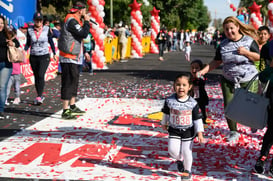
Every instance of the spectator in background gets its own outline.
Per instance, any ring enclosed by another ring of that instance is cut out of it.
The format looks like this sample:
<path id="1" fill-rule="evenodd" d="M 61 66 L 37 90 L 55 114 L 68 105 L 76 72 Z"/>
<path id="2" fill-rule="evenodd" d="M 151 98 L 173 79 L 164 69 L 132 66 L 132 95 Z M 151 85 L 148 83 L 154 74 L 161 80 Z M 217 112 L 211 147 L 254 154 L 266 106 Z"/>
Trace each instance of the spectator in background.
<path id="1" fill-rule="evenodd" d="M 177 51 L 177 47 L 178 37 L 178 33 L 176 28 L 173 28 L 172 35 L 173 35 L 172 42 L 172 46 L 171 50 L 173 51 Z"/>
<path id="2" fill-rule="evenodd" d="M 13 70 L 12 71 L 11 77 L 9 79 L 7 90 L 7 94 L 6 105 L 9 105 L 8 100 L 12 86 L 14 87 L 14 91 L 15 97 L 13 101 L 13 104 L 18 104 L 21 102 L 20 98 L 20 94 L 21 76 L 21 63 L 12 63 Z M 26 43 L 26 34 L 23 33 L 20 30 L 27 28 L 24 24 L 19 24 L 17 25 L 21 27 L 18 30 L 14 29 L 11 32 L 11 36 L 17 38 L 17 41 L 20 37 L 20 42 L 19 40 L 20 45 L 19 49 L 23 50 L 23 48 Z M 22 33 L 18 35 L 18 32 Z M 26 31 L 24 32 L 26 33 Z"/>
<path id="3" fill-rule="evenodd" d="M 266 26 L 262 26 L 260 27 L 259 27 L 258 31 L 258 35 L 259 37 L 257 42 L 259 47 L 260 52 L 263 46 L 264 45 L 269 41 L 270 37 L 270 31 L 268 27 Z M 254 63 L 258 71 L 260 71 L 260 61 L 255 61 Z"/>
<path id="4" fill-rule="evenodd" d="M 54 27 L 52 29 L 52 37 L 58 39 L 60 35 L 61 26 L 59 21 L 55 21 L 54 23 Z"/>
<path id="5" fill-rule="evenodd" d="M 76 106 L 76 101 L 78 86 L 80 72 L 79 74 L 79 57 L 82 53 L 82 40 L 87 37 L 90 32 L 90 16 L 86 12 L 86 6 L 81 1 L 77 1 L 70 10 L 65 19 L 64 24 L 61 30 L 61 34 L 59 39 L 58 44 L 60 55 L 59 59 L 61 64 L 62 69 L 61 88 L 61 98 L 63 103 L 63 107 L 62 119 L 77 119 L 77 115 L 82 115 L 86 112 Z M 74 44 L 73 48 L 70 47 Z M 80 18 L 83 17 L 83 19 Z"/>
<path id="6" fill-rule="evenodd" d="M 118 34 L 119 50 L 120 50 L 121 62 L 126 62 L 129 61 L 124 58 L 126 58 L 127 44 L 128 39 L 127 38 L 129 35 L 127 30 L 124 26 L 122 22 L 119 23 L 119 28 L 117 30 Z"/>
<path id="7" fill-rule="evenodd" d="M 182 51 L 183 49 L 184 44 L 185 34 L 184 29 L 181 29 L 180 33 L 179 31 L 177 37 L 179 45 L 179 50 Z"/>
<path id="8" fill-rule="evenodd" d="M 12 63 L 9 62 L 7 56 L 7 50 L 8 46 L 12 46 L 19 47 L 19 43 L 17 39 L 15 38 L 11 39 L 13 40 L 8 40 L 9 31 L 7 27 L 7 23 L 5 18 L 4 17 L 0 15 L 0 58 L 1 56 L 0 63 L 0 120 L 5 120 L 4 111 L 5 102 L 7 98 L 7 90 L 8 82 L 12 72 Z"/>
<path id="9" fill-rule="evenodd" d="M 88 66 L 88 71 L 90 75 L 93 75 L 92 62 L 92 57 L 95 47 L 95 42 L 93 37 L 91 33 L 89 33 L 87 37 L 83 40 L 84 46 L 84 64 Z"/>
<path id="10" fill-rule="evenodd" d="M 21 102 L 20 98 L 20 94 L 21 76 L 21 63 L 12 63 L 12 65 L 13 69 L 12 74 L 9 80 L 7 90 L 7 94 L 6 105 L 9 105 L 8 100 L 10 93 L 11 88 L 12 86 L 14 87 L 14 91 L 15 97 L 13 101 L 13 104 L 18 104 Z M 23 50 L 27 40 L 26 35 L 28 26 L 25 22 L 24 24 L 24 18 L 19 18 L 14 22 L 15 26 L 14 27 L 16 32 L 14 33 L 16 36 L 17 40 L 18 40 L 20 45 L 20 49 Z"/>
<path id="11" fill-rule="evenodd" d="M 163 27 L 157 35 L 156 40 L 159 47 L 159 60 L 162 61 L 164 60 L 163 55 L 164 55 L 164 51 L 166 46 L 167 40 L 167 31 L 165 27 Z"/>
<path id="12" fill-rule="evenodd" d="M 35 83 L 35 87 L 37 92 L 37 96 L 34 100 L 34 105 L 38 105 L 42 104 L 45 98 L 43 95 L 43 92 L 45 84 L 45 74 L 50 62 L 50 57 L 48 45 L 49 43 L 50 45 L 54 55 L 54 60 L 56 60 L 55 46 L 53 41 L 52 39 L 52 35 L 49 26 L 45 25 L 43 25 L 43 17 L 41 13 L 40 12 L 36 12 L 33 17 L 34 22 L 34 26 L 29 26 L 27 33 L 27 42 L 24 49 L 26 51 L 30 48 L 30 57 L 29 59 L 32 70 L 34 75 Z"/>

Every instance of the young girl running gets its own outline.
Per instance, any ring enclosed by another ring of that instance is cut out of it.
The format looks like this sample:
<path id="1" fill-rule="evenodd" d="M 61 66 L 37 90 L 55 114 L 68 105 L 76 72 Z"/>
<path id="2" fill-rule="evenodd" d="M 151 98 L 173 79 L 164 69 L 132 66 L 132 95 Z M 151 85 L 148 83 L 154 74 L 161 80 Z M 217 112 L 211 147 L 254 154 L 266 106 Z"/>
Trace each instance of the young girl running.
<path id="1" fill-rule="evenodd" d="M 162 112 L 165 113 L 161 122 L 163 130 L 168 130 L 169 134 L 169 138 L 168 149 L 170 156 L 177 160 L 177 166 L 178 170 L 182 173 L 181 180 L 187 180 L 191 179 L 191 170 L 193 159 L 192 154 L 192 150 L 193 140 L 197 135 L 200 143 L 204 142 L 203 134 L 204 130 L 202 120 L 202 114 L 197 102 L 195 99 L 189 96 L 189 93 L 192 87 L 192 81 L 190 74 L 183 73 L 175 78 L 174 82 L 174 87 L 175 93 L 166 99 Z"/>
<path id="2" fill-rule="evenodd" d="M 209 100 L 207 93 L 205 89 L 205 84 L 206 82 L 204 78 L 198 77 L 197 72 L 201 70 L 204 66 L 202 61 L 198 59 L 196 59 L 191 62 L 191 70 L 193 85 L 193 90 L 191 96 L 197 101 L 200 108 L 202 112 L 203 116 L 202 121 L 203 119 L 203 124 L 207 124 L 206 123 L 207 116 L 206 109 L 207 104 L 208 106 Z"/>

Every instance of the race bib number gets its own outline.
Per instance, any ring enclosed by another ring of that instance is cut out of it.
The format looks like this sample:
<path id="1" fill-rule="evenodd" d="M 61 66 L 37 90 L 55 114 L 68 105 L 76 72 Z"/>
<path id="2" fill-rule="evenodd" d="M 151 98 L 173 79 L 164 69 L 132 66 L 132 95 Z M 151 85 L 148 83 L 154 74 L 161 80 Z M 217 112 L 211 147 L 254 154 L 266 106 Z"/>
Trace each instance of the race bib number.
<path id="1" fill-rule="evenodd" d="M 170 122 L 174 125 L 183 126 L 187 126 L 192 124 L 192 115 L 173 115 L 175 114 L 171 115 Z"/>

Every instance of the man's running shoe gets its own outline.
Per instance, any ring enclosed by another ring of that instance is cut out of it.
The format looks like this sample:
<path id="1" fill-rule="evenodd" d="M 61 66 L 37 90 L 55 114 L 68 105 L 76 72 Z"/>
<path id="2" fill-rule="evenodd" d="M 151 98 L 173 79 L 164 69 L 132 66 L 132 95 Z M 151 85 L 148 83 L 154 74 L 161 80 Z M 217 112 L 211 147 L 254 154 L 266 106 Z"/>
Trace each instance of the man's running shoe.
<path id="1" fill-rule="evenodd" d="M 76 107 L 75 108 L 71 109 L 73 108 L 70 108 L 71 114 L 76 116 L 77 115 L 82 115 L 87 112 L 81 110 L 80 108 Z"/>
<path id="2" fill-rule="evenodd" d="M 74 115 L 72 115 L 72 113 L 70 109 L 65 110 L 62 114 L 62 119 L 70 120 L 71 119 L 76 119 L 78 118 Z"/>

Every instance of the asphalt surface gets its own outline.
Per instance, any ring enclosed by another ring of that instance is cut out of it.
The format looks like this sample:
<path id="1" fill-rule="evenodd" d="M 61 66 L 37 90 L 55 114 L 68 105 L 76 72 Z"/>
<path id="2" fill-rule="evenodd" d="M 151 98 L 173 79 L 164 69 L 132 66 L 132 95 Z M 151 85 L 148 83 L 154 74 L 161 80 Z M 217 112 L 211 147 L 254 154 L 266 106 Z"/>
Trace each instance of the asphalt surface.
<path id="1" fill-rule="evenodd" d="M 95 70 L 93 76 L 90 76 L 87 72 L 83 72 L 80 78 L 78 96 L 78 100 L 87 97 L 97 98 L 101 97 L 108 98 L 108 97 L 131 98 L 164 99 L 172 90 L 171 84 L 174 78 L 181 72 L 190 72 L 190 63 L 185 60 L 184 52 L 180 51 L 164 53 L 164 62 L 158 61 L 158 54 L 147 54 L 141 59 L 129 59 L 129 61 L 124 63 L 116 62 L 107 65 L 108 69 L 104 70 Z M 11 91 L 10 100 L 11 104 L 5 108 L 5 113 L 6 119 L 0 122 L 0 141 L 27 127 L 61 110 L 62 106 L 60 96 L 61 80 L 61 76 L 57 76 L 54 80 L 47 81 L 45 86 L 44 93 L 45 100 L 43 105 L 37 106 L 32 104 L 36 96 L 36 91 L 34 85 L 21 88 L 21 103 L 18 105 L 13 105 L 12 102 L 13 91 Z M 205 45 L 192 45 L 192 49 L 191 60 L 197 59 L 201 59 L 205 64 L 212 60 L 215 53 L 213 46 Z M 209 81 L 217 80 L 219 77 L 213 74 L 221 74 L 221 70 L 216 70 L 207 75 L 210 77 Z"/>

